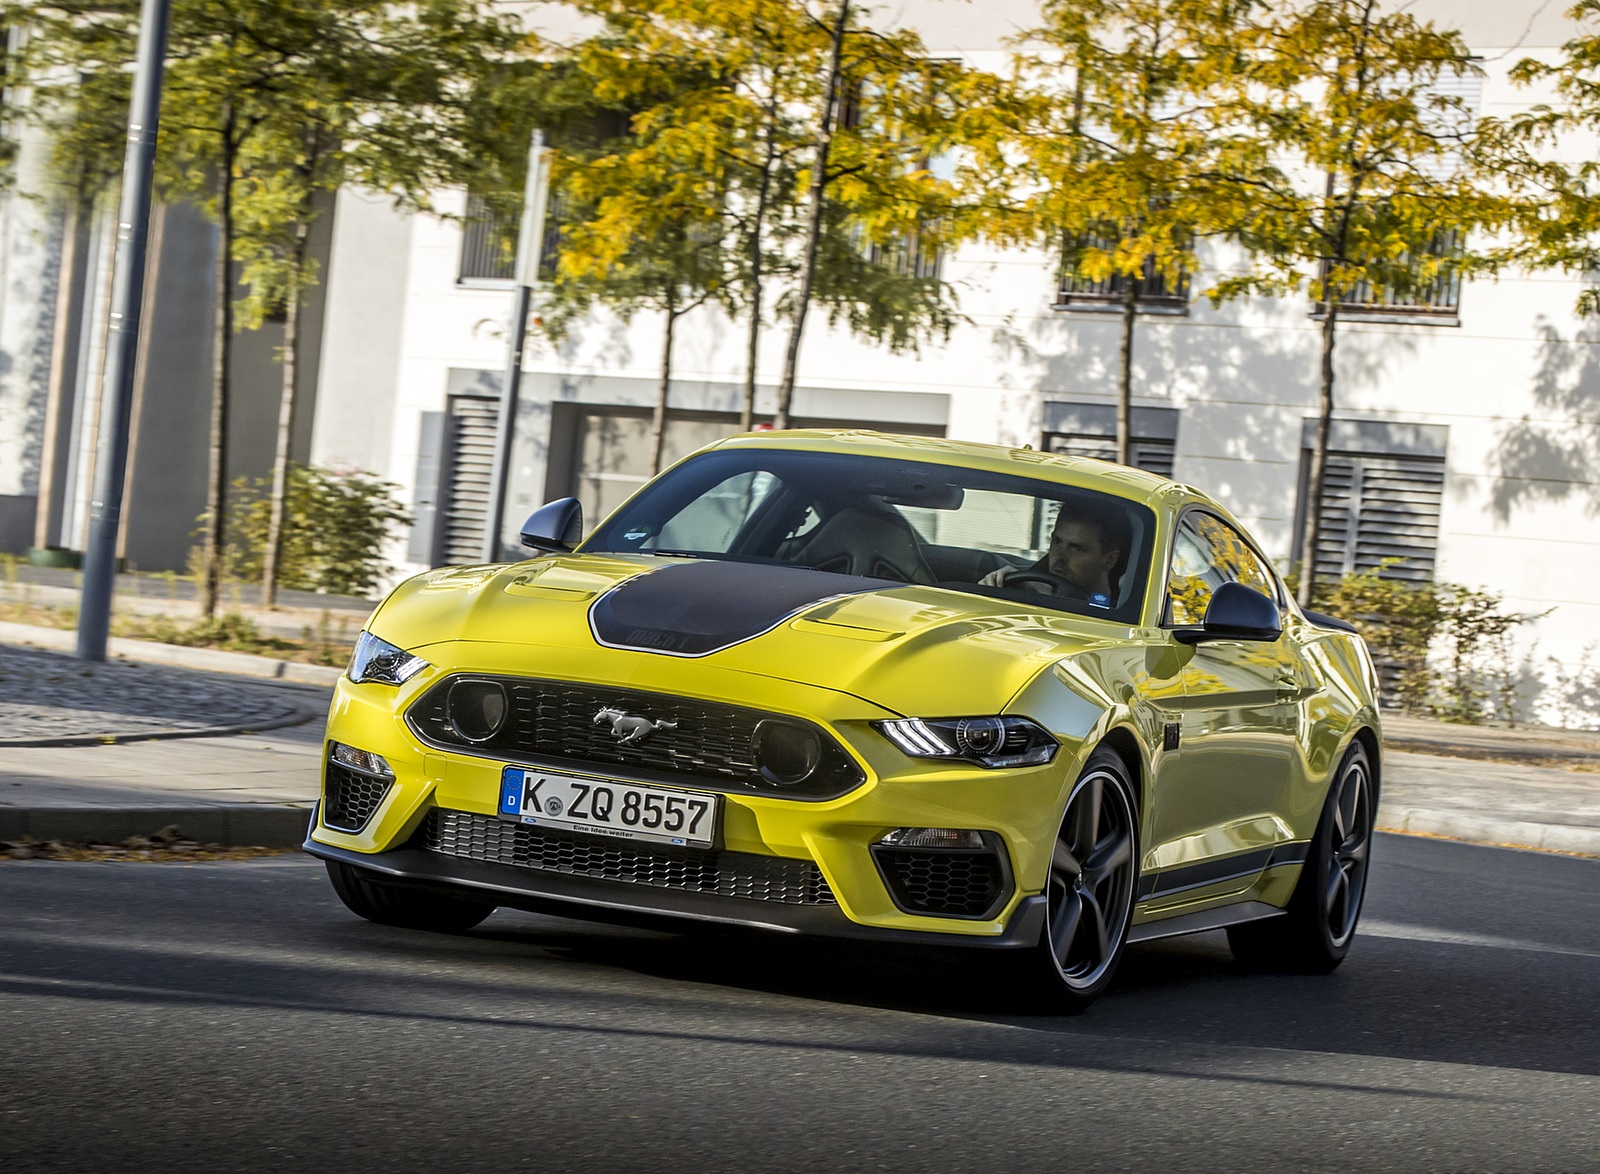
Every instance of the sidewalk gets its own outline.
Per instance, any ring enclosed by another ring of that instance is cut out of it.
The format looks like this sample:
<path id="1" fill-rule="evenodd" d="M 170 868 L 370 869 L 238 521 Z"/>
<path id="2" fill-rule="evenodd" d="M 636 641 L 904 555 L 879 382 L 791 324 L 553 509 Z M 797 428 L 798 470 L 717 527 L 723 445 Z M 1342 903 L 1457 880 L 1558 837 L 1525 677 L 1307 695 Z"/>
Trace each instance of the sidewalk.
<path id="1" fill-rule="evenodd" d="M 209 842 L 288 847 L 301 843 L 310 807 L 318 795 L 322 723 L 337 670 L 205 650 L 121 640 L 111 641 L 111 662 L 90 666 L 74 659 L 75 633 L 0 623 L 0 839 L 119 840 L 176 824 L 190 837 Z M 1379 828 L 1493 844 L 1600 856 L 1600 734 L 1544 729 L 1507 730 L 1392 717 L 1387 720 Z"/>

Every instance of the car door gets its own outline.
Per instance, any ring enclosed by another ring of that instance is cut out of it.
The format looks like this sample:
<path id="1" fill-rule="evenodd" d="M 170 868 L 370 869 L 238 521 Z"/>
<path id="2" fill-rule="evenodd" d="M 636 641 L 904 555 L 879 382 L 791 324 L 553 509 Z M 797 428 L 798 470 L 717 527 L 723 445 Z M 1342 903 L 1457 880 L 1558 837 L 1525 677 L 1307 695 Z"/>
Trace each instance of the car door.
<path id="1" fill-rule="evenodd" d="M 1282 634 L 1275 640 L 1221 639 L 1183 646 L 1182 691 L 1176 731 L 1168 726 L 1153 805 L 1151 863 L 1155 868 L 1148 897 L 1173 905 L 1239 891 L 1253 883 L 1288 833 L 1281 817 L 1295 763 L 1300 707 L 1291 637 Z M 1200 625 L 1214 591 L 1225 583 L 1241 582 L 1285 606 L 1283 587 L 1265 560 L 1237 528 L 1210 510 L 1190 508 L 1178 519 L 1169 564 L 1165 624 L 1174 628 Z"/>

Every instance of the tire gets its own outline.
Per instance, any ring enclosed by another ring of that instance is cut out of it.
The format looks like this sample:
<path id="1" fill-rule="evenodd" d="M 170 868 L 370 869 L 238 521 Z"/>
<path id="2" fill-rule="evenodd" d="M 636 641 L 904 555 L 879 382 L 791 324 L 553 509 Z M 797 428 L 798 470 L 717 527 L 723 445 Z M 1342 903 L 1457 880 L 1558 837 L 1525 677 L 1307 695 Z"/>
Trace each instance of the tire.
<path id="1" fill-rule="evenodd" d="M 1046 888 L 1046 920 L 1034 963 L 1045 1006 L 1058 1013 L 1075 1014 L 1084 1010 L 1111 984 L 1125 949 L 1135 902 L 1139 854 L 1138 807 L 1132 783 L 1121 757 L 1105 746 L 1092 753 L 1070 793 L 1056 838 Z"/>
<path id="2" fill-rule="evenodd" d="M 1227 931 L 1231 950 L 1238 961 L 1251 968 L 1296 973 L 1328 974 L 1344 960 L 1353 941 L 1365 893 L 1373 831 L 1375 799 L 1369 755 L 1359 740 L 1348 749 L 1330 787 L 1299 882 L 1283 916 L 1231 927 Z"/>
<path id="3" fill-rule="evenodd" d="M 462 932 L 479 924 L 497 908 L 491 903 L 447 896 L 380 880 L 363 870 L 341 862 L 325 861 L 329 878 L 336 893 L 348 909 L 365 919 L 385 925 L 436 932 Z"/>

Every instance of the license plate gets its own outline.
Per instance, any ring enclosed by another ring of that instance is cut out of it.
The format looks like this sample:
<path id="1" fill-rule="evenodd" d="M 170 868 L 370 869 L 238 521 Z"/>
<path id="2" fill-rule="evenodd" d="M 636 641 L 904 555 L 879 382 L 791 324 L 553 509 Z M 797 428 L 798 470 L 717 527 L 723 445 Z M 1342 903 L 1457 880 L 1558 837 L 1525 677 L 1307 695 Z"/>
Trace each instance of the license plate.
<path id="1" fill-rule="evenodd" d="M 498 812 L 502 818 L 525 824 L 559 828 L 615 838 L 700 847 L 710 847 L 715 840 L 718 811 L 717 795 L 599 778 L 571 776 L 512 766 L 503 769 Z"/>

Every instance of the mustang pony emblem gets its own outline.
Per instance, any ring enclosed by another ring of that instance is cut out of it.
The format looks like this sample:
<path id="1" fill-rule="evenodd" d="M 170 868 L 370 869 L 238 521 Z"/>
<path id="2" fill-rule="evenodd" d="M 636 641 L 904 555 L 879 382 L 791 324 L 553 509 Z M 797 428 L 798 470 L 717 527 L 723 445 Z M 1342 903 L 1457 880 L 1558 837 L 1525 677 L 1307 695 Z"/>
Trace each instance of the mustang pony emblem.
<path id="1" fill-rule="evenodd" d="M 657 730 L 677 728 L 677 722 L 651 719 L 632 715 L 616 707 L 603 707 L 595 715 L 593 720 L 595 724 L 610 722 L 612 734 L 624 745 L 636 745 L 641 743 Z"/>

